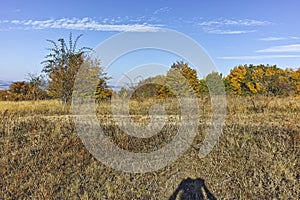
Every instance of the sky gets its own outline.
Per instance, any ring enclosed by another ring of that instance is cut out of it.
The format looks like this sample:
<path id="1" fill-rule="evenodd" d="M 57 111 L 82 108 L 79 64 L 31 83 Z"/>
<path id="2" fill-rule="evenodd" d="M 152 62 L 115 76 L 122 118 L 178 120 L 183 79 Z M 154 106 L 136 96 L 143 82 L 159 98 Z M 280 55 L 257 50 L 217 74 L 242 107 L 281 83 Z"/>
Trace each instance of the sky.
<path id="1" fill-rule="evenodd" d="M 300 1 L 296 0 L 279 1 L 275 0 L 254 0 L 250 1 L 242 0 L 237 1 L 231 0 L 222 1 L 212 0 L 208 1 L 196 0 L 185 1 L 169 0 L 130 0 L 126 1 L 106 0 L 80 0 L 76 1 L 62 0 L 41 1 L 25 0 L 0 0 L 0 80 L 11 81 L 25 80 L 27 73 L 40 73 L 43 67 L 41 63 L 49 52 L 48 48 L 52 47 L 47 38 L 56 41 L 61 37 L 67 40 L 71 31 L 74 37 L 83 34 L 78 43 L 79 47 L 85 46 L 93 48 L 114 35 L 135 29 L 144 32 L 155 32 L 162 28 L 172 29 L 188 36 L 201 45 L 214 62 L 219 72 L 226 76 L 234 66 L 248 64 L 265 64 L 276 65 L 283 68 L 298 68 L 300 64 Z M 145 64 L 151 69 L 150 63 L 156 63 L 163 66 L 169 66 L 181 58 L 164 52 L 145 51 L 130 55 L 126 58 L 121 58 L 106 72 L 116 80 L 133 67 Z"/>

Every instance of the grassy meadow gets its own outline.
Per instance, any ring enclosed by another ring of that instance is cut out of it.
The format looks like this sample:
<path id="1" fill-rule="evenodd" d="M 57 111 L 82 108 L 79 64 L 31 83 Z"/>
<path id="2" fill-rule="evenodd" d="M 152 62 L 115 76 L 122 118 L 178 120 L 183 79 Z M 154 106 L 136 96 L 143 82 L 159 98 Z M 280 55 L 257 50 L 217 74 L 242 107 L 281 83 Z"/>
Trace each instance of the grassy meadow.
<path id="1" fill-rule="evenodd" d="M 300 98 L 292 97 L 280 98 L 276 97 L 238 97 L 228 96 L 225 126 L 217 144 L 207 157 L 199 159 L 197 149 L 203 140 L 204 136 L 203 130 L 209 126 L 210 120 L 210 102 L 208 98 L 199 99 L 199 105 L 200 121 L 197 135 L 194 139 L 192 147 L 177 160 L 164 168 L 154 172 L 132 174 L 115 170 L 103 164 L 93 157 L 84 146 L 75 129 L 70 107 L 62 106 L 59 102 L 54 100 L 48 101 L 0 102 L 0 199 L 146 199 L 168 199 L 176 189 L 182 180 L 189 178 L 203 178 L 207 187 L 217 199 L 298 199 L 300 195 Z M 111 115 L 111 106 L 109 102 L 102 102 L 97 105 L 97 116 L 102 127 L 113 142 L 121 148 L 134 152 L 149 152 L 160 148 L 172 140 L 178 129 L 176 122 L 167 124 L 157 135 L 146 139 L 138 139 L 123 133 L 115 123 Z M 130 105 L 130 114 L 135 121 L 147 124 L 147 117 L 148 109 L 155 103 L 164 103 L 166 112 L 169 116 L 179 116 L 178 101 L 174 100 L 162 102 L 147 99 L 140 102 L 133 100 Z"/>

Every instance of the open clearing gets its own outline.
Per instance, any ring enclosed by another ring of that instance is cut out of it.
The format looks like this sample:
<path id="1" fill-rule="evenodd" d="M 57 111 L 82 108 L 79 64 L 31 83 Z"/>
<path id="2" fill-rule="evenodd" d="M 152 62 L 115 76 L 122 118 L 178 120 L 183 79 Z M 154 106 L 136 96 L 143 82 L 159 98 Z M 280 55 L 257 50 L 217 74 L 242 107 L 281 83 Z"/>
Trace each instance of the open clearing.
<path id="1" fill-rule="evenodd" d="M 37 102 L 33 106 L 28 102 L 0 102 L 0 199 L 32 198 L 37 199 L 67 199 L 168 199 L 179 185 L 181 181 L 189 177 L 194 178 L 203 178 L 208 189 L 219 199 L 250 199 L 254 197 L 258 199 L 297 199 L 300 195 L 300 159 L 300 129 L 299 120 L 300 103 L 299 98 L 262 98 L 256 99 L 257 105 L 265 108 L 260 111 L 254 109 L 246 98 L 240 98 L 228 97 L 226 119 L 224 129 L 218 143 L 210 154 L 203 159 L 199 159 L 197 149 L 203 140 L 203 131 L 210 124 L 209 109 L 200 109 L 201 116 L 197 135 L 194 140 L 192 147 L 175 162 L 158 171 L 141 174 L 133 174 L 117 171 L 101 163 L 92 156 L 82 143 L 74 126 L 71 113 L 55 101 Z M 135 138 L 124 134 L 114 122 L 109 110 L 110 105 L 103 103 L 98 108 L 97 115 L 102 128 L 116 145 L 126 150 L 134 152 L 149 152 L 162 147 L 168 143 L 174 136 L 178 127 L 175 123 L 167 125 L 160 133 L 153 137 L 146 139 Z M 135 110 L 132 106 L 132 118 L 137 120 L 139 116 L 148 117 L 141 112 L 141 105 Z M 200 101 L 200 108 L 205 103 Z M 143 105 L 152 104 L 144 101 Z M 269 101 L 267 108 L 263 106 Z"/>

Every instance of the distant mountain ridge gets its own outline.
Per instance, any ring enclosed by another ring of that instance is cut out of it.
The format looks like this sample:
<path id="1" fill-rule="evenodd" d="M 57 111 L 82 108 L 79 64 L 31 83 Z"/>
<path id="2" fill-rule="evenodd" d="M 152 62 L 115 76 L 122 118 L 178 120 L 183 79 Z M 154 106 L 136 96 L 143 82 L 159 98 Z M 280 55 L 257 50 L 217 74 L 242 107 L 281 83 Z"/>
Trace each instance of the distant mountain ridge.
<path id="1" fill-rule="evenodd" d="M 7 90 L 12 83 L 12 81 L 6 81 L 0 80 L 0 90 Z"/>

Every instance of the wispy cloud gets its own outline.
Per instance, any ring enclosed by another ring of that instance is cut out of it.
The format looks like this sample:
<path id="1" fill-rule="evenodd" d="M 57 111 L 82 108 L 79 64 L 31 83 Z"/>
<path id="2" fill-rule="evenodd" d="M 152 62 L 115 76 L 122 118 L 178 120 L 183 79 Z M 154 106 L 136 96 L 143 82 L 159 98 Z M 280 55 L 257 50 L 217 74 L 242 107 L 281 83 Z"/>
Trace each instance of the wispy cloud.
<path id="1" fill-rule="evenodd" d="M 232 60 L 257 60 L 266 59 L 283 58 L 300 58 L 300 55 L 257 55 L 253 56 L 229 56 L 219 57 L 219 59 Z"/>
<path id="2" fill-rule="evenodd" d="M 222 29 L 215 29 L 205 28 L 203 29 L 206 33 L 217 34 L 228 35 L 243 34 L 247 33 L 256 32 L 256 30 L 238 30 Z"/>
<path id="3" fill-rule="evenodd" d="M 101 22 L 87 17 L 82 19 L 74 18 L 48 19 L 49 20 L 0 20 L 0 24 L 8 24 L 11 30 L 13 25 L 17 29 L 57 29 L 85 30 L 104 31 L 114 31 L 121 32 L 125 31 L 144 32 L 155 32 L 160 30 L 161 25 L 156 24 L 156 25 L 144 23 L 136 23 L 132 24 L 126 23 L 120 23 L 121 20 L 115 19 L 105 19 Z"/>
<path id="4" fill-rule="evenodd" d="M 278 59 L 283 58 L 281 59 L 288 58 L 300 58 L 300 54 L 269 54 L 267 55 L 256 55 L 236 56 L 229 56 L 219 57 L 219 59 L 230 60 L 252 60 L 271 59 Z M 255 52 L 260 53 L 299 53 L 300 51 L 300 44 L 290 44 L 292 45 L 275 46 L 268 48 L 255 51 Z"/>
<path id="5" fill-rule="evenodd" d="M 247 33 L 256 32 L 257 31 L 252 28 L 254 27 L 261 26 L 265 26 L 273 24 L 272 22 L 249 19 L 240 20 L 230 19 L 219 19 L 217 20 L 203 21 L 195 23 L 197 25 L 201 27 L 205 31 L 203 32 L 214 34 L 243 34 Z M 250 29 L 248 28 L 253 27 Z"/>
<path id="6" fill-rule="evenodd" d="M 291 36 L 287 37 L 272 37 L 260 38 L 260 40 L 265 41 L 273 41 L 288 40 L 295 40 L 299 39 L 299 37 Z"/>
<path id="7" fill-rule="evenodd" d="M 264 53 L 276 53 L 293 52 L 300 52 L 300 44 L 291 44 L 291 45 L 275 46 L 269 48 L 258 50 L 255 52 Z"/>
<path id="8" fill-rule="evenodd" d="M 271 37 L 261 38 L 258 40 L 267 41 L 273 41 L 288 40 L 296 40 L 300 39 L 299 37 L 291 36 L 287 37 Z"/>
<path id="9" fill-rule="evenodd" d="M 269 37 L 265 38 L 261 38 L 260 40 L 265 41 L 275 41 L 284 40 L 287 38 L 281 37 Z"/>
<path id="10" fill-rule="evenodd" d="M 161 8 L 160 8 L 154 11 L 153 14 L 155 15 L 163 13 L 169 13 L 172 9 L 169 7 L 163 7 Z"/>
<path id="11" fill-rule="evenodd" d="M 264 26 L 274 24 L 271 22 L 267 21 L 253 20 L 247 19 L 243 20 L 225 19 L 221 19 L 217 20 L 205 21 L 198 23 L 198 25 L 203 26 Z"/>

